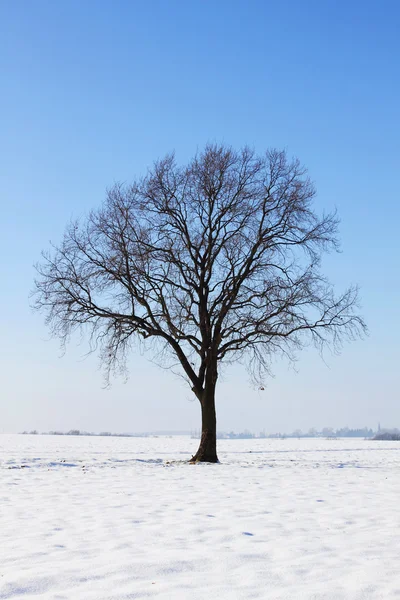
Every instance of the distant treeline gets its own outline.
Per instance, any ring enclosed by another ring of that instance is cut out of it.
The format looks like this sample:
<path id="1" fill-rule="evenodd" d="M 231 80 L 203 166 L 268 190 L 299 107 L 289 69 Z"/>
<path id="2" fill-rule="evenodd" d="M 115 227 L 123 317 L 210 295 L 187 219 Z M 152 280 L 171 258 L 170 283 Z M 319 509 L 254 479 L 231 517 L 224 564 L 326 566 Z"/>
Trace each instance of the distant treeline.
<path id="1" fill-rule="evenodd" d="M 53 431 L 38 433 L 38 430 L 26 431 L 21 432 L 24 434 L 37 435 L 47 435 L 70 436 L 93 436 L 100 437 L 104 436 L 113 437 L 147 437 L 152 434 L 146 433 L 121 433 L 103 432 L 97 433 L 82 431 L 76 429 L 72 429 L 67 432 L 57 431 Z"/>
<path id="2" fill-rule="evenodd" d="M 291 433 L 267 433 L 263 431 L 257 434 L 246 430 L 242 432 L 238 433 L 232 431 L 228 433 L 226 432 L 218 432 L 217 437 L 220 439 L 262 439 L 311 438 L 326 438 L 330 439 L 341 438 L 359 438 L 380 439 L 397 439 L 393 437 L 389 438 L 388 436 L 399 434 L 400 438 L 400 431 L 396 429 L 375 431 L 371 428 L 366 427 L 354 429 L 346 427 L 338 429 L 328 428 L 327 427 L 320 430 L 313 428 L 305 432 L 300 430 L 296 430 Z M 194 431 L 191 435 L 192 438 L 200 439 L 201 431 Z M 387 437 L 378 438 L 378 436 L 383 435 Z"/>
<path id="3" fill-rule="evenodd" d="M 396 428 L 392 429 L 380 429 L 376 431 L 366 427 L 365 428 L 353 429 L 346 427 L 340 429 L 324 428 L 319 431 L 314 428 L 305 433 L 300 430 L 296 430 L 289 434 L 285 433 L 274 433 L 268 434 L 264 431 L 257 434 L 251 432 L 247 430 L 239 433 L 233 432 L 218 432 L 217 437 L 220 439 L 272 439 L 301 438 L 326 438 L 330 439 L 341 438 L 368 438 L 376 440 L 400 440 L 400 430 Z M 83 431 L 76 429 L 72 429 L 67 432 L 57 431 L 44 432 L 40 433 L 36 430 L 22 432 L 23 434 L 40 435 L 75 436 L 118 437 L 151 437 L 159 435 L 177 435 L 188 434 L 188 432 L 156 432 L 134 433 L 113 433 L 108 431 L 97 433 Z M 191 431 L 191 438 L 199 439 L 201 435 L 201 431 Z"/>
<path id="4" fill-rule="evenodd" d="M 221 434 L 221 438 L 232 439 L 242 439 L 259 438 L 263 439 L 302 438 L 328 438 L 349 437 L 372 438 L 376 433 L 370 428 L 351 429 L 347 427 L 339 429 L 325 428 L 319 431 L 313 428 L 306 432 L 300 430 L 296 430 L 291 433 L 274 433 L 268 434 L 263 431 L 257 435 L 247 431 L 237 434 L 233 432 Z"/>
<path id="5" fill-rule="evenodd" d="M 295 430 L 289 437 L 322 437 L 326 438 L 349 437 L 372 438 L 375 434 L 374 430 L 368 427 L 352 429 L 347 427 L 336 429 L 326 427 L 319 431 L 313 428 L 306 433 L 304 433 L 300 430 Z"/>
<path id="6" fill-rule="evenodd" d="M 388 441 L 400 441 L 400 432 L 397 428 L 396 430 L 386 431 L 381 431 L 376 434 L 373 439 L 375 440 Z"/>

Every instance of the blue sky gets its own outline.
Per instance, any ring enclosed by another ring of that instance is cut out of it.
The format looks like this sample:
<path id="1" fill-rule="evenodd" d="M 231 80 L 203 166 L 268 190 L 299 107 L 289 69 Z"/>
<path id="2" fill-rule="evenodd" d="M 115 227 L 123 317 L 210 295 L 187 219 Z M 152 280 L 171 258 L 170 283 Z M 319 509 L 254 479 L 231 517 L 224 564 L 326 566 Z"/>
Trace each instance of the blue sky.
<path id="1" fill-rule="evenodd" d="M 42 319 L 29 308 L 35 263 L 50 240 L 58 242 L 69 219 L 101 204 L 107 187 L 144 173 L 154 160 L 172 149 L 183 163 L 208 141 L 224 142 L 238 148 L 247 144 L 261 152 L 271 146 L 285 149 L 306 164 L 318 190 L 317 210 L 337 208 L 341 219 L 342 254 L 327 257 L 323 265 L 339 290 L 351 283 L 361 284 L 362 311 L 370 330 L 369 339 L 345 347 L 340 357 L 325 356 L 326 365 L 313 350 L 302 354 L 295 371 L 279 361 L 264 392 L 253 390 L 242 368 L 227 370 L 220 385 L 217 409 L 219 429 L 289 431 L 295 428 L 377 425 L 400 426 L 399 369 L 400 237 L 398 233 L 399 214 L 400 120 L 400 7 L 396 1 L 198 1 L 19 1 L 0 4 L 0 132 L 0 189 L 1 363 L 0 431 L 79 429 L 126 431 L 199 428 L 199 407 L 180 381 L 135 353 L 131 358 L 129 382 L 116 381 L 105 391 L 96 356 L 83 360 L 86 345 L 73 342 L 62 359 L 57 342 L 50 340 Z"/>

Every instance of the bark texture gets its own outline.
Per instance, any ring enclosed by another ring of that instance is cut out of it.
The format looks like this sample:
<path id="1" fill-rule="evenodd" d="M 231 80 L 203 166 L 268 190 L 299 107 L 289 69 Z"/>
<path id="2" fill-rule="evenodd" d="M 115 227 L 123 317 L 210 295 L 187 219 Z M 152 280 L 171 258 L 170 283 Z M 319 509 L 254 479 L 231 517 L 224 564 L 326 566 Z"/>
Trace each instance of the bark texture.
<path id="1" fill-rule="evenodd" d="M 190 463 L 205 462 L 215 463 L 219 462 L 217 454 L 216 444 L 217 444 L 216 418 L 215 401 L 215 385 L 214 388 L 207 393 L 204 394 L 201 402 L 202 428 L 200 444 L 196 453 L 192 458 Z"/>

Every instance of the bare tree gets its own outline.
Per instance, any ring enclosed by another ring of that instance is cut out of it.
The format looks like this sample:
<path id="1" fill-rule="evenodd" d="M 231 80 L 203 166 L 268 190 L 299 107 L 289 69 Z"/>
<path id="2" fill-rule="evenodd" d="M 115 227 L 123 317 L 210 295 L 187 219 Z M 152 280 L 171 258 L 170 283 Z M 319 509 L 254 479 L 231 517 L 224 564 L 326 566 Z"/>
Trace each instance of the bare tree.
<path id="1" fill-rule="evenodd" d="M 148 175 L 129 186 L 116 185 L 108 191 L 105 204 L 81 222 L 73 222 L 68 226 L 62 244 L 43 254 L 35 286 L 35 308 L 45 311 L 47 324 L 64 345 L 73 331 L 89 330 L 93 349 L 98 348 L 107 374 L 125 365 L 126 354 L 135 339 L 159 343 L 159 350 L 177 363 L 201 405 L 202 434 L 199 448 L 192 461 L 217 462 L 215 394 L 220 364 L 239 359 L 245 360 L 255 378 L 261 381 L 268 372 L 272 355 L 279 352 L 294 360 L 297 351 L 312 341 L 320 348 L 328 344 L 337 351 L 344 341 L 358 337 L 365 329 L 364 321 L 356 314 L 357 290 L 354 286 L 336 297 L 332 286 L 320 272 L 320 258 L 324 252 L 338 249 L 336 214 L 317 216 L 312 207 L 315 190 L 299 162 L 289 160 L 284 152 L 271 150 L 261 157 L 246 147 L 238 153 L 224 146 L 209 145 L 185 167 L 178 167 L 172 154 L 155 163 Z"/>

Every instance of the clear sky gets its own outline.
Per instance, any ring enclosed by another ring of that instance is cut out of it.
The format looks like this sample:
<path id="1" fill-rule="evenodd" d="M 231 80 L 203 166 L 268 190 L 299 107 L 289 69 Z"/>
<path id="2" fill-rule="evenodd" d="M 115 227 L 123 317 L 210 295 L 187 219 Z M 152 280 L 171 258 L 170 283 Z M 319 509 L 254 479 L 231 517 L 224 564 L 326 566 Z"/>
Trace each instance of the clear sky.
<path id="1" fill-rule="evenodd" d="M 339 357 L 325 356 L 325 364 L 313 350 L 301 354 L 296 373 L 286 363 L 275 363 L 274 376 L 263 391 L 254 390 L 240 366 L 225 371 L 217 400 L 218 429 L 282 431 L 326 426 L 400 426 L 399 362 L 400 246 L 399 226 L 400 122 L 400 4 L 395 0 L 305 0 L 261 1 L 209 0 L 85 0 L 5 0 L 0 3 L 0 290 L 0 431 L 71 429 L 129 431 L 194 429 L 200 426 L 200 409 L 180 380 L 153 365 L 143 356 L 131 355 L 129 382 L 116 381 L 105 391 L 96 356 L 83 359 L 87 346 L 73 343 L 61 359 L 57 341 L 50 340 L 41 316 L 31 313 L 29 295 L 34 279 L 34 264 L 49 241 L 58 242 L 69 219 L 102 204 L 106 187 L 144 173 L 153 160 L 174 149 L 180 162 L 185 162 L 208 141 L 224 142 L 238 148 L 247 144 L 261 152 L 271 146 L 285 149 L 306 164 L 318 190 L 317 210 L 337 207 L 341 218 L 342 254 L 328 257 L 323 266 L 339 290 L 351 283 L 361 284 L 362 311 L 370 331 L 369 339 L 346 346 Z"/>

